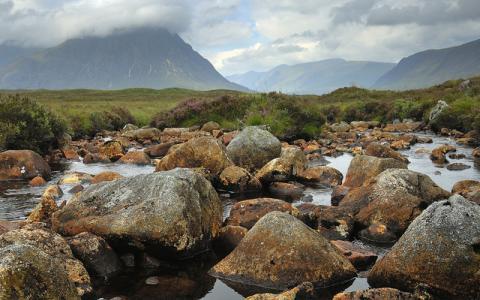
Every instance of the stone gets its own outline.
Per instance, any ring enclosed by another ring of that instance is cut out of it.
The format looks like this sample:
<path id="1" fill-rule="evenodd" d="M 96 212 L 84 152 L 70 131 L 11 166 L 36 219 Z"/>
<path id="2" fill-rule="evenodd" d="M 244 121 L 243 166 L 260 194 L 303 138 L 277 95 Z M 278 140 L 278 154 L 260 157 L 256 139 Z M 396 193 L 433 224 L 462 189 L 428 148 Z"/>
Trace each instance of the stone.
<path id="1" fill-rule="evenodd" d="M 479 148 L 475 148 L 472 152 L 472 156 L 476 158 L 480 158 L 480 146 Z"/>
<path id="2" fill-rule="evenodd" d="M 129 151 L 123 156 L 119 159 L 120 164 L 121 163 L 129 164 L 142 165 L 148 165 L 151 163 L 150 158 L 145 152 L 141 151 Z"/>
<path id="3" fill-rule="evenodd" d="M 335 123 L 330 125 L 329 127 L 332 132 L 346 132 L 350 131 L 351 127 L 350 125 L 345 122 L 342 121 L 341 123 Z"/>
<path id="4" fill-rule="evenodd" d="M 470 180 L 464 180 L 456 183 L 454 185 L 452 189 L 452 193 L 457 194 L 459 194 L 465 198 L 478 204 L 480 204 L 480 181 Z"/>
<path id="5" fill-rule="evenodd" d="M 429 117 L 429 122 L 431 122 L 437 119 L 445 109 L 447 109 L 449 106 L 445 101 L 441 100 L 439 100 L 435 106 L 434 106 L 430 112 Z"/>
<path id="6" fill-rule="evenodd" d="M 44 178 L 49 178 L 51 174 L 51 170 L 49 166 L 38 153 L 28 150 L 9 150 L 0 153 L 0 180 L 16 180 L 20 179 L 27 180 L 40 176 Z"/>
<path id="7" fill-rule="evenodd" d="M 77 152 L 73 149 L 69 147 L 66 147 L 61 150 L 65 158 L 66 159 L 72 161 L 79 161 L 79 156 Z"/>
<path id="8" fill-rule="evenodd" d="M 323 206 L 319 205 L 313 210 L 314 226 L 324 237 L 330 240 L 348 240 L 352 237 L 354 228 L 354 216 L 351 211 L 342 207 L 328 206 Z"/>
<path id="9" fill-rule="evenodd" d="M 53 228 L 64 235 L 75 235 L 82 232 L 89 232 L 102 237 L 114 248 L 131 248 L 148 251 L 153 251 L 162 255 L 178 257 L 192 255 L 205 250 L 210 240 L 218 235 L 222 220 L 222 207 L 218 195 L 210 183 L 202 176 L 189 169 L 176 169 L 174 170 L 130 177 L 102 183 L 90 186 L 81 193 L 70 199 L 64 208 L 56 212 L 52 218 Z"/>
<path id="10" fill-rule="evenodd" d="M 386 299 L 393 300 L 430 300 L 430 297 L 422 297 L 415 294 L 407 293 L 396 289 L 390 288 L 380 288 L 376 289 L 370 289 L 359 291 L 347 292 L 343 292 L 338 294 L 334 296 L 333 300 L 382 300 Z"/>
<path id="11" fill-rule="evenodd" d="M 303 184 L 296 182 L 272 182 L 268 187 L 268 191 L 272 196 L 281 198 L 286 200 L 291 201 L 298 199 L 302 196 L 305 189 L 305 187 Z"/>
<path id="12" fill-rule="evenodd" d="M 177 145 L 169 151 L 169 153 L 159 161 L 156 167 L 156 171 L 164 171 L 176 168 L 197 168 L 202 167 L 208 170 L 214 175 L 218 175 L 226 168 L 233 165 L 225 152 L 225 148 L 219 141 L 209 135 L 208 137 L 204 137 L 194 138 L 182 144 Z"/>
<path id="13" fill-rule="evenodd" d="M 384 132 L 413 132 L 421 129 L 422 125 L 422 122 L 410 122 L 404 123 L 406 122 L 402 123 L 392 124 L 387 124 L 383 129 Z"/>
<path id="14" fill-rule="evenodd" d="M 207 132 L 212 133 L 214 129 L 215 130 L 220 130 L 221 128 L 221 127 L 218 123 L 213 121 L 210 121 L 206 123 L 201 127 L 201 130 Z"/>
<path id="15" fill-rule="evenodd" d="M 230 192 L 241 193 L 255 192 L 261 190 L 262 186 L 260 181 L 246 170 L 240 167 L 239 167 L 233 165 L 226 168 L 221 172 L 219 176 L 217 185 L 220 189 L 230 191 Z"/>
<path id="16" fill-rule="evenodd" d="M 106 156 L 110 161 L 116 161 L 122 157 L 125 153 L 125 150 L 121 142 L 113 140 L 105 142 L 99 146 L 99 154 L 102 155 Z"/>
<path id="17" fill-rule="evenodd" d="M 164 143 L 158 144 L 147 147 L 144 151 L 148 156 L 152 158 L 163 157 L 167 154 L 170 148 L 177 143 L 173 142 L 166 142 Z"/>
<path id="18" fill-rule="evenodd" d="M 14 221 L 0 220 L 0 235 L 4 233 L 9 231 L 18 229 L 22 227 L 26 223 L 23 221 Z"/>
<path id="19" fill-rule="evenodd" d="M 155 128 L 140 128 L 142 129 L 131 130 L 127 131 L 122 134 L 123 137 L 126 137 L 130 139 L 135 140 L 140 142 L 148 140 L 154 141 L 159 140 L 162 133 L 159 129 Z"/>
<path id="20" fill-rule="evenodd" d="M 281 144 L 279 140 L 268 131 L 257 127 L 251 126 L 245 128 L 232 139 L 230 143 L 228 143 L 227 150 L 228 157 L 233 161 L 235 165 L 242 167 L 250 171 L 256 169 L 260 169 L 268 162 L 275 158 L 279 157 L 281 153 Z"/>
<path id="21" fill-rule="evenodd" d="M 280 157 L 274 159 L 269 162 L 265 165 L 257 172 L 255 176 L 263 183 L 269 183 L 275 181 L 287 181 L 293 179 L 300 173 L 304 171 L 307 165 L 307 160 L 305 155 L 302 150 L 298 147 L 294 146 L 290 146 L 282 148 Z"/>
<path id="22" fill-rule="evenodd" d="M 358 271 L 366 270 L 375 263 L 377 259 L 377 255 L 370 251 L 366 250 L 359 246 L 353 243 L 348 241 L 338 240 L 334 240 L 330 242 L 341 251 L 349 260 Z"/>
<path id="23" fill-rule="evenodd" d="M 308 168 L 298 174 L 297 175 L 297 179 L 305 183 L 315 184 L 326 187 L 332 187 L 336 186 L 341 185 L 343 180 L 343 176 L 341 172 L 334 168 L 326 166 L 319 166 L 315 167 Z"/>
<path id="24" fill-rule="evenodd" d="M 58 185 L 49 185 L 45 190 L 42 195 L 42 197 L 50 197 L 56 200 L 60 199 L 63 195 L 63 191 L 61 189 Z"/>
<path id="25" fill-rule="evenodd" d="M 336 186 L 332 189 L 331 200 L 331 204 L 334 206 L 338 206 L 342 199 L 347 195 L 350 190 L 350 188 L 346 186 L 342 185 L 338 185 L 340 186 Z"/>
<path id="26" fill-rule="evenodd" d="M 89 174 L 81 172 L 71 172 L 63 175 L 58 182 L 58 184 L 62 185 L 67 184 L 78 184 L 91 183 L 93 176 Z"/>
<path id="27" fill-rule="evenodd" d="M 399 140 L 392 142 L 390 146 L 394 151 L 397 150 L 401 150 L 410 149 L 410 143 L 407 142 L 403 140 Z"/>
<path id="28" fill-rule="evenodd" d="M 47 184 L 47 183 L 44 178 L 40 176 L 37 176 L 30 180 L 29 185 L 35 187 L 37 187 L 42 186 Z"/>
<path id="29" fill-rule="evenodd" d="M 216 252 L 221 254 L 222 256 L 226 256 L 235 249 L 244 237 L 248 231 L 248 229 L 241 226 L 228 225 L 221 228 L 219 234 L 213 242 L 213 246 Z"/>
<path id="30" fill-rule="evenodd" d="M 407 169 L 407 164 L 397 159 L 389 158 L 381 158 L 364 155 L 356 155 L 352 160 L 348 169 L 345 180 L 344 185 L 348 187 L 357 187 L 361 186 L 365 183 L 374 178 L 379 174 L 388 169 Z"/>
<path id="31" fill-rule="evenodd" d="M 0 299 L 80 299 L 80 298 L 73 283 L 69 280 L 66 272 L 62 265 L 58 264 L 57 260 L 38 248 L 28 245 L 11 245 L 0 248 Z"/>
<path id="32" fill-rule="evenodd" d="M 83 161 L 84 164 L 103 163 L 109 163 L 111 162 L 109 158 L 106 155 L 97 153 L 88 153 L 84 156 Z"/>
<path id="33" fill-rule="evenodd" d="M 103 182 L 114 181 L 119 179 L 124 178 L 123 176 L 118 173 L 110 171 L 104 171 L 94 176 L 91 182 L 93 184 L 97 184 Z"/>
<path id="34" fill-rule="evenodd" d="M 480 278 L 478 272 L 480 268 L 479 252 L 480 246 L 480 206 L 458 195 L 454 195 L 447 200 L 439 201 L 429 206 L 420 216 L 415 219 L 400 239 L 384 257 L 378 261 L 368 275 L 368 281 L 371 286 L 378 287 L 392 287 L 407 291 L 413 291 L 417 285 L 422 284 L 427 285 L 432 296 L 449 299 L 480 299 Z"/>
<path id="35" fill-rule="evenodd" d="M 462 159 L 466 158 L 466 155 L 462 153 L 450 153 L 448 156 L 448 158 L 453 159 Z"/>
<path id="36" fill-rule="evenodd" d="M 30 214 L 27 219 L 27 222 L 42 222 L 48 224 L 46 225 L 51 225 L 51 218 L 54 212 L 58 210 L 58 207 L 53 197 L 46 197 L 44 196 L 36 206 Z"/>
<path id="37" fill-rule="evenodd" d="M 298 216 L 299 213 L 297 209 L 289 203 L 282 200 L 270 198 L 257 198 L 255 199 L 245 200 L 235 203 L 231 208 L 229 216 L 225 222 L 226 225 L 241 226 L 249 229 L 253 227 L 257 221 L 265 215 L 273 211 L 279 211 L 288 213 L 294 216 Z"/>
<path id="38" fill-rule="evenodd" d="M 459 171 L 469 169 L 471 168 L 471 166 L 461 163 L 449 163 L 446 168 L 451 171 Z"/>
<path id="39" fill-rule="evenodd" d="M 442 145 L 432 150 L 431 155 L 430 157 L 432 161 L 439 164 L 443 164 L 449 162 L 446 158 L 446 154 L 450 152 L 455 152 L 456 150 L 455 146 L 449 145 Z"/>
<path id="40" fill-rule="evenodd" d="M 332 286 L 353 279 L 356 275 L 356 271 L 349 261 L 332 245 L 316 231 L 310 228 L 293 216 L 283 212 L 274 211 L 269 213 L 260 219 L 230 254 L 211 269 L 210 274 L 214 276 L 236 282 L 276 289 L 284 289 L 308 281 L 318 287 Z"/>
<path id="41" fill-rule="evenodd" d="M 381 143 L 370 143 L 367 147 L 365 153 L 365 155 L 377 157 L 382 158 L 393 158 L 405 163 L 409 163 L 408 159 L 396 151 L 390 148 L 389 146 L 380 144 Z"/>
<path id="42" fill-rule="evenodd" d="M 92 274 L 105 280 L 120 272 L 122 269 L 122 265 L 121 261 L 117 255 L 107 242 L 103 238 L 87 232 L 83 232 L 72 237 L 67 238 L 67 241 L 75 257 L 82 261 L 87 270 Z"/>
<path id="43" fill-rule="evenodd" d="M 79 184 L 77 185 L 76 185 L 69 190 L 68 193 L 73 194 L 79 193 L 80 192 L 84 190 L 84 189 L 83 185 Z"/>
<path id="44" fill-rule="evenodd" d="M 291 300 L 314 299 L 318 299 L 318 295 L 315 291 L 313 284 L 309 282 L 305 282 L 293 288 L 280 294 L 265 293 L 263 294 L 257 294 L 246 298 L 246 300 Z"/>

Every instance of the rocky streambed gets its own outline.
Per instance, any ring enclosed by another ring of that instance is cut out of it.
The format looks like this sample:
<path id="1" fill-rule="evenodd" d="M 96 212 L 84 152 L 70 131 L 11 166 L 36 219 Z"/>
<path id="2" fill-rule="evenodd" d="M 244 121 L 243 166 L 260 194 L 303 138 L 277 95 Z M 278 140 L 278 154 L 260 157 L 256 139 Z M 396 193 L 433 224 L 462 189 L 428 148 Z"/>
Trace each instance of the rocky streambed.
<path id="1" fill-rule="evenodd" d="M 250 296 L 254 299 L 385 299 L 479 298 L 480 188 L 480 163 L 473 133 L 464 134 L 445 130 L 441 136 L 425 131 L 419 123 L 399 123 L 381 127 L 372 122 L 352 122 L 352 124 L 334 124 L 319 140 L 280 142 L 264 129 L 248 127 L 240 132 L 223 132 L 216 123 L 207 123 L 201 128 L 172 128 L 163 130 L 127 128 L 122 132 L 107 132 L 91 140 L 73 141 L 42 159 L 30 153 L 0 153 L 0 164 L 0 185 L 0 251 L 5 252 L 0 265 L 17 270 L 20 274 L 1 275 L 5 295 L 21 297 L 42 290 L 42 298 L 56 297 L 98 299 L 239 299 Z M 35 281 L 21 273 L 36 250 L 46 254 L 33 261 Z M 371 285 L 377 289 L 365 291 Z"/>

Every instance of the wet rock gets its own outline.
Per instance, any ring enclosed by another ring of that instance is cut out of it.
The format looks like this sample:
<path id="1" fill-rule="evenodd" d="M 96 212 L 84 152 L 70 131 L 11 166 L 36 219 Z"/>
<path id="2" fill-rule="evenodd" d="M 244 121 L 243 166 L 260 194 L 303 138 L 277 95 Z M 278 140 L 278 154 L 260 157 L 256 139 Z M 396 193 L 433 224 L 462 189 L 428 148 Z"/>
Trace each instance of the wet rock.
<path id="1" fill-rule="evenodd" d="M 429 300 L 429 297 L 421 297 L 414 294 L 403 292 L 399 290 L 391 288 L 380 288 L 376 289 L 370 289 L 361 291 L 347 292 L 343 292 L 338 294 L 334 296 L 333 300 L 380 300 L 384 299 L 397 300 Z"/>
<path id="2" fill-rule="evenodd" d="M 217 186 L 221 189 L 237 193 L 248 192 L 252 192 L 259 191 L 262 187 L 260 181 L 246 170 L 240 167 L 234 166 L 233 165 L 226 168 L 220 173 L 218 182 Z"/>
<path id="3" fill-rule="evenodd" d="M 461 163 L 450 163 L 452 164 L 448 164 L 446 168 L 449 170 L 454 171 L 459 171 L 471 168 L 471 166 Z"/>
<path id="4" fill-rule="evenodd" d="M 448 162 L 446 158 L 446 154 L 450 152 L 455 152 L 456 150 L 455 146 L 449 145 L 442 145 L 432 150 L 431 155 L 430 157 L 432 161 L 439 164 L 443 164 Z"/>
<path id="5" fill-rule="evenodd" d="M 269 293 L 261 294 L 257 294 L 246 298 L 246 300 L 292 300 L 315 299 L 319 298 L 315 291 L 313 284 L 309 282 L 304 282 L 296 287 L 280 294 L 273 294 Z"/>
<path id="6" fill-rule="evenodd" d="M 214 129 L 215 130 L 220 130 L 221 128 L 221 127 L 217 122 L 209 121 L 202 126 L 201 130 L 207 132 L 212 133 Z"/>
<path id="7" fill-rule="evenodd" d="M 163 143 L 155 145 L 154 145 L 147 147 L 144 151 L 147 155 L 153 158 L 162 157 L 166 155 L 171 147 L 177 143 L 173 142 L 165 142 L 167 143 Z"/>
<path id="8" fill-rule="evenodd" d="M 364 155 L 357 155 L 352 160 L 348 169 L 345 180 L 344 185 L 348 187 L 357 187 L 361 186 L 365 183 L 384 171 L 391 168 L 400 169 L 407 169 L 407 163 L 391 158 L 381 158 Z"/>
<path id="9" fill-rule="evenodd" d="M 168 154 L 157 163 L 156 172 L 170 170 L 178 167 L 185 168 L 195 168 L 202 167 L 208 170 L 214 175 L 218 175 L 227 167 L 231 166 L 232 163 L 226 154 L 224 146 L 217 140 L 210 136 L 206 137 L 194 138 L 182 144 L 176 145 L 175 148 L 171 148 Z"/>
<path id="10" fill-rule="evenodd" d="M 234 204 L 230 211 L 229 217 L 225 221 L 226 225 L 241 226 L 249 229 L 253 227 L 258 220 L 268 213 L 274 211 L 279 211 L 288 213 L 294 216 L 298 216 L 299 213 L 297 209 L 290 204 L 282 200 L 270 198 L 256 198 L 258 199 L 253 199 L 241 201 Z"/>
<path id="11" fill-rule="evenodd" d="M 352 243 L 352 242 L 340 240 L 334 240 L 330 242 L 342 252 L 344 256 L 346 256 L 356 269 L 360 271 L 365 270 L 375 263 L 377 256 L 376 254 L 370 251 L 364 249 L 359 246 Z"/>
<path id="12" fill-rule="evenodd" d="M 294 200 L 299 198 L 302 196 L 304 189 L 305 191 L 305 186 L 297 182 L 272 182 L 268 187 L 269 192 L 274 196 L 282 198 L 282 199 L 285 198 L 290 201 L 290 200 Z"/>
<path id="13" fill-rule="evenodd" d="M 80 192 L 84 190 L 84 189 L 83 185 L 79 184 L 71 188 L 68 192 L 71 194 L 75 194 Z"/>
<path id="14" fill-rule="evenodd" d="M 447 156 L 451 159 L 462 159 L 466 158 L 466 155 L 461 153 L 451 153 Z"/>
<path id="15" fill-rule="evenodd" d="M 417 143 L 433 143 L 433 141 L 431 137 L 422 136 L 418 136 L 417 139 Z"/>
<path id="16" fill-rule="evenodd" d="M 347 240 L 351 238 L 353 233 L 354 227 L 354 216 L 351 211 L 342 207 L 324 206 L 319 205 L 314 209 L 313 213 L 316 224 L 315 228 L 326 238 L 330 240 Z"/>
<path id="17" fill-rule="evenodd" d="M 391 158 L 396 159 L 405 163 L 409 163 L 408 159 L 389 147 L 390 146 L 383 145 L 379 143 L 370 143 L 367 147 L 365 153 L 365 155 L 377 157 L 382 158 Z"/>
<path id="18" fill-rule="evenodd" d="M 274 159 L 270 161 L 265 165 L 257 172 L 255 176 L 263 183 L 267 183 L 275 181 L 287 181 L 292 179 L 300 173 L 304 171 L 307 164 L 307 160 L 305 155 L 301 149 L 295 146 L 290 146 L 282 148 L 280 157 Z"/>
<path id="19" fill-rule="evenodd" d="M 51 257 L 55 259 L 57 264 L 65 271 L 69 279 L 77 288 L 78 295 L 82 296 L 91 293 L 92 289 L 89 276 L 81 262 L 75 259 L 67 243 L 60 235 L 42 227 L 39 222 L 25 226 L 20 229 L 10 231 L 0 236 L 0 249 L 3 248 L 14 245 L 24 245 L 31 246 L 42 251 Z"/>
<path id="20" fill-rule="evenodd" d="M 46 185 L 47 183 L 43 177 L 39 176 L 37 176 L 30 180 L 29 185 L 35 187 Z"/>
<path id="21" fill-rule="evenodd" d="M 61 189 L 58 185 L 49 185 L 45 190 L 42 195 L 42 197 L 51 197 L 56 200 L 63 196 L 63 192 Z"/>
<path id="22" fill-rule="evenodd" d="M 86 173 L 80 172 L 70 172 L 72 173 L 67 173 L 62 176 L 58 182 L 58 184 L 62 185 L 67 184 L 78 184 L 89 183 L 92 181 L 93 177 L 92 175 Z"/>
<path id="23" fill-rule="evenodd" d="M 33 210 L 30 214 L 27 219 L 27 222 L 42 222 L 48 225 L 49 227 L 51 224 L 51 218 L 54 212 L 58 210 L 58 207 L 53 197 L 42 197 L 40 201 Z"/>
<path id="24" fill-rule="evenodd" d="M 84 156 L 83 161 L 84 164 L 101 163 L 109 163 L 111 162 L 109 158 L 106 155 L 97 153 L 88 153 Z"/>
<path id="25" fill-rule="evenodd" d="M 281 153 L 281 144 L 279 140 L 268 131 L 260 128 L 251 126 L 245 128 L 238 134 L 234 137 L 227 147 L 227 152 L 228 156 L 235 164 L 248 170 L 258 169 L 264 166 L 268 162 L 275 158 L 279 157 Z"/>
<path id="26" fill-rule="evenodd" d="M 208 181 L 200 175 L 188 169 L 175 169 L 175 170 L 131 177 L 90 186 L 81 193 L 76 195 L 67 203 L 65 207 L 54 214 L 53 224 L 57 231 L 65 235 L 75 235 L 82 232 L 90 232 L 104 238 L 114 247 L 130 247 L 142 250 L 151 250 L 166 256 L 175 256 L 192 255 L 204 250 L 211 239 L 217 236 L 222 221 L 222 206 L 216 192 Z"/>
<path id="27" fill-rule="evenodd" d="M 91 182 L 93 184 L 97 184 L 103 182 L 114 181 L 119 179 L 124 178 L 123 176 L 118 173 L 110 171 L 104 171 L 94 176 Z"/>
<path id="28" fill-rule="evenodd" d="M 342 200 L 348 193 L 350 190 L 350 188 L 346 186 L 342 185 L 340 185 L 333 188 L 331 196 L 331 204 L 334 206 L 338 206 L 339 204 Z"/>
<path id="29" fill-rule="evenodd" d="M 87 232 L 84 232 L 67 239 L 67 241 L 74 255 L 80 260 L 81 260 L 88 271 L 98 277 L 107 279 L 121 271 L 122 267 L 122 263 L 117 255 L 106 241 L 100 237 Z"/>
<path id="30" fill-rule="evenodd" d="M 479 181 L 469 180 L 465 180 L 455 183 L 452 189 L 452 193 L 457 194 L 459 194 L 465 198 L 478 204 L 480 204 L 480 183 Z"/>
<path id="31" fill-rule="evenodd" d="M 38 153 L 28 150 L 9 150 L 0 153 L 0 180 L 30 179 L 40 176 L 44 178 L 49 178 L 51 174 L 51 170 L 49 166 Z"/>
<path id="32" fill-rule="evenodd" d="M 413 291 L 418 284 L 425 284 L 430 288 L 432 295 L 449 299 L 479 299 L 480 295 L 478 270 L 480 269 L 479 251 L 480 223 L 480 206 L 467 200 L 460 196 L 456 195 L 447 200 L 437 202 L 429 206 L 419 217 L 414 220 L 408 229 L 387 255 L 375 264 L 368 277 L 368 282 L 375 287 L 392 287 L 407 291 Z"/>
<path id="33" fill-rule="evenodd" d="M 80 299 L 74 285 L 68 278 L 68 276 L 63 266 L 59 265 L 57 260 L 38 248 L 28 245 L 10 245 L 0 248 L 0 299 Z"/>
<path id="34" fill-rule="evenodd" d="M 270 288 L 281 289 L 307 281 L 311 282 L 316 286 L 331 286 L 352 279 L 356 275 L 354 267 L 339 251 L 317 232 L 310 228 L 294 217 L 286 213 L 276 211 L 268 214 L 261 218 L 247 234 L 233 252 L 212 268 L 210 272 L 213 276 L 237 282 Z"/>
<path id="35" fill-rule="evenodd" d="M 213 246 L 216 252 L 223 256 L 227 255 L 235 249 L 244 237 L 248 231 L 245 227 L 239 226 L 228 225 L 221 228 L 218 236 L 213 242 Z"/>
<path id="36" fill-rule="evenodd" d="M 298 179 L 303 182 L 316 184 L 327 187 L 337 186 L 342 184 L 343 176 L 341 172 L 334 168 L 326 166 L 319 166 L 315 167 L 310 167 L 296 175 Z"/>
<path id="37" fill-rule="evenodd" d="M 145 152 L 141 151 L 129 151 L 123 156 L 119 159 L 120 164 L 121 163 L 129 164 L 144 165 L 148 165 L 151 163 L 150 158 Z"/>

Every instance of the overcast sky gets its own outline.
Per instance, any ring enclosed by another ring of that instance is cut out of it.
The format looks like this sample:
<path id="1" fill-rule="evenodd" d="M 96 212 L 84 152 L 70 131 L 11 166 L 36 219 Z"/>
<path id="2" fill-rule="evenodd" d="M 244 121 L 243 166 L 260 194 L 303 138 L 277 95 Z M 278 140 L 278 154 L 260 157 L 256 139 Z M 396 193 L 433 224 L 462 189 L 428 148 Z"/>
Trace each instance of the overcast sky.
<path id="1" fill-rule="evenodd" d="M 53 46 L 69 38 L 87 35 L 108 35 L 112 30 L 145 26 L 157 26 L 166 28 L 180 35 L 205 57 L 209 59 L 220 72 L 225 75 L 253 70 L 262 71 L 280 64 L 291 64 L 338 57 L 353 60 L 370 60 L 396 62 L 403 57 L 425 49 L 448 47 L 480 38 L 480 0 L 272 0 L 57 0 L 0 0 L 0 43 L 8 41 L 37 46 Z"/>

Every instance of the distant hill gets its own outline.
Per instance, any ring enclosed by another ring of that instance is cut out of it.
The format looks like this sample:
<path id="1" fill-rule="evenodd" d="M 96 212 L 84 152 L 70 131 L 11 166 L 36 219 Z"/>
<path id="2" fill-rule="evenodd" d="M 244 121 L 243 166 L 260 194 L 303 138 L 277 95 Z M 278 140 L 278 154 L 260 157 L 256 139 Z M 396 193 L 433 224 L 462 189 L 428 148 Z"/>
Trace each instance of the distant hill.
<path id="1" fill-rule="evenodd" d="M 373 88 L 401 90 L 423 88 L 438 84 L 451 79 L 467 78 L 480 74 L 480 39 L 472 42 L 455 47 L 448 48 L 437 50 L 429 50 L 417 53 L 401 60 L 396 67 L 391 70 L 384 75 L 374 84 Z"/>
<path id="2" fill-rule="evenodd" d="M 257 91 L 279 91 L 291 94 L 322 94 L 333 91 L 338 88 L 350 86 L 369 87 L 381 76 L 394 67 L 396 64 L 365 61 L 348 61 L 341 59 L 330 59 L 316 62 L 305 63 L 294 65 L 281 65 L 267 72 L 251 72 L 229 76 L 226 76 L 229 80 Z"/>
<path id="3" fill-rule="evenodd" d="M 19 59 L 23 58 L 23 57 L 31 55 L 36 52 L 42 49 L 37 48 L 33 48 L 21 47 L 8 44 L 0 44 L 0 69 L 1 69 L 6 66 L 13 63 Z"/>
<path id="4" fill-rule="evenodd" d="M 16 61 L 0 69 L 0 88 L 7 89 L 70 89 L 79 88 L 100 89 L 149 88 L 158 89 L 172 87 L 186 88 L 198 90 L 224 89 L 245 90 L 245 88 L 228 81 L 219 73 L 214 68 L 211 63 L 194 50 L 177 35 L 162 29 L 143 28 L 138 30 L 113 34 L 106 37 L 87 37 L 68 40 L 61 45 L 38 52 L 33 55 Z"/>

